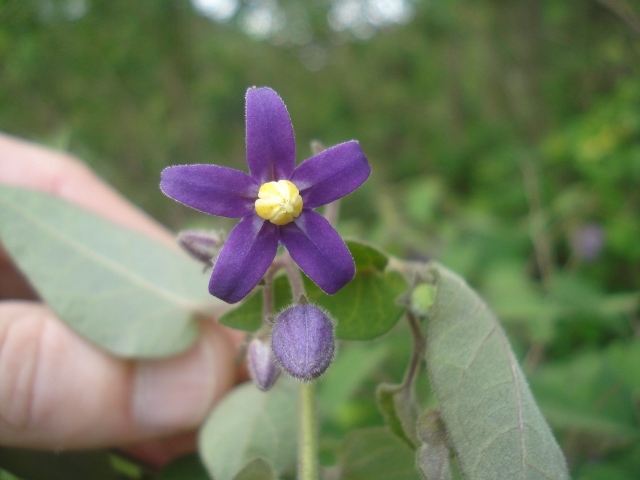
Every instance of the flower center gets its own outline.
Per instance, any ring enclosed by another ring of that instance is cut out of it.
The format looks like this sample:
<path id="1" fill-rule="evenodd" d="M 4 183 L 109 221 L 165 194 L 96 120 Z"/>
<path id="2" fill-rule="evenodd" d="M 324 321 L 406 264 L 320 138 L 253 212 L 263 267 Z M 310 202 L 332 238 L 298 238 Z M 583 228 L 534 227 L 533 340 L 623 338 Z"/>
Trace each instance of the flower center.
<path id="1" fill-rule="evenodd" d="M 292 182 L 285 180 L 280 180 L 276 182 L 268 182 L 263 184 L 260 188 L 258 194 L 258 198 L 255 202 L 255 209 L 257 214 L 262 218 L 271 222 L 276 225 L 286 225 L 300 215 L 303 205 L 302 199 L 297 188 Z"/>

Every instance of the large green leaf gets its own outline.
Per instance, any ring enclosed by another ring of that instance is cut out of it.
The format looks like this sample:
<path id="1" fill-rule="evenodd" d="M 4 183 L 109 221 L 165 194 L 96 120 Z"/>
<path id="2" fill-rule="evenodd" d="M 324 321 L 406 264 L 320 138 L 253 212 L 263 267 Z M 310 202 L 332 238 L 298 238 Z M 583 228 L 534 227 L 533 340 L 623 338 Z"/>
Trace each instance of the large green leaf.
<path id="1" fill-rule="evenodd" d="M 325 294 L 307 278 L 305 283 L 309 299 L 327 309 L 337 320 L 336 337 L 345 340 L 368 340 L 378 337 L 391 329 L 398 321 L 405 309 L 397 303 L 398 297 L 406 292 L 407 286 L 401 274 L 395 271 L 385 271 L 387 256 L 371 246 L 354 241 L 346 242 L 356 262 L 356 275 L 354 279 L 334 295 L 330 296 Z"/>
<path id="2" fill-rule="evenodd" d="M 197 337 L 197 328 L 192 320 L 194 313 L 217 308 L 223 304 L 206 294 L 206 279 L 202 274 L 200 266 L 179 252 L 144 235 L 119 226 L 57 198 L 35 191 L 3 186 L 0 190 L 0 241 L 39 293 L 61 319 L 90 341 L 117 355 L 129 357 L 159 357 L 174 354 L 187 348 Z"/>
<path id="3" fill-rule="evenodd" d="M 465 478 L 477 480 L 516 479 L 569 479 L 563 455 L 537 405 L 503 331 L 497 320 L 477 294 L 459 277 L 440 265 L 432 265 L 436 279 L 436 299 L 430 316 L 426 356 L 427 364 L 433 388 L 451 444 L 455 451 Z"/>
<path id="4" fill-rule="evenodd" d="M 295 462 L 297 438 L 297 414 L 298 406 L 297 383 L 282 377 L 269 392 L 262 392 L 250 383 L 238 387 L 225 397 L 208 418 L 199 435 L 199 451 L 210 474 L 217 480 L 231 480 L 250 462 L 257 458 L 261 458 L 269 463 L 275 472 L 280 474 Z"/>
<path id="5" fill-rule="evenodd" d="M 376 427 L 352 431 L 346 436 L 341 445 L 338 453 L 341 476 L 341 480 L 419 480 L 420 476 L 415 467 L 415 453 L 384 427 Z"/>

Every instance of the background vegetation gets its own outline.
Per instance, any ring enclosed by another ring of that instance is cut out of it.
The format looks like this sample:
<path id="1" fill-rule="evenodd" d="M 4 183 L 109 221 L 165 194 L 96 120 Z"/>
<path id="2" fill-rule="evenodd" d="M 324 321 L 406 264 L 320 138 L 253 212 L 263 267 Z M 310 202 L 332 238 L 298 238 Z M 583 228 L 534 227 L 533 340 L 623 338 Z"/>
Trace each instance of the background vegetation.
<path id="1" fill-rule="evenodd" d="M 251 85 L 269 85 L 281 94 L 292 115 L 300 160 L 307 157 L 311 138 L 330 145 L 354 138 L 359 139 L 375 171 L 366 186 L 344 202 L 341 231 L 381 244 L 392 253 L 413 258 L 435 258 L 463 275 L 480 291 L 505 324 L 543 410 L 555 430 L 576 479 L 635 479 L 640 471 L 640 367 L 639 315 L 640 263 L 640 0 L 329 0 L 310 2 L 287 0 L 202 1 L 174 0 L 131 2 L 120 0 L 0 0 L 0 130 L 74 152 L 144 209 L 173 228 L 212 224 L 211 218 L 195 214 L 164 197 L 157 188 L 161 169 L 171 164 L 216 163 L 244 169 L 244 91 Z M 325 437 L 339 439 L 352 426 L 382 423 L 371 397 L 374 383 L 353 392 L 328 380 L 321 395 L 329 406 L 348 399 L 343 407 L 328 408 Z M 343 353 L 377 379 L 400 379 L 403 359 L 389 358 L 384 343 L 397 341 L 392 334 L 380 343 L 346 346 Z M 338 360 L 336 371 L 349 369 Z M 324 446 L 330 463 L 331 443 Z"/>

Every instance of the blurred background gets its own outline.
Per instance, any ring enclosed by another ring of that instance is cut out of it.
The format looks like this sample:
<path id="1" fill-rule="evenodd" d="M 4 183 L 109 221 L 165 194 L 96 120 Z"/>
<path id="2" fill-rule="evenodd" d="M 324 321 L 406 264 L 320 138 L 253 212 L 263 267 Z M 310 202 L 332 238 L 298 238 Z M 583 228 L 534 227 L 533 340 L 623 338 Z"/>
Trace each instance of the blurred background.
<path id="1" fill-rule="evenodd" d="M 536 395 L 569 460 L 574 479 L 637 479 L 640 471 L 640 309 L 640 0 L 170 0 L 135 2 L 120 0 L 0 0 L 0 130 L 74 153 L 137 204 L 171 228 L 231 225 L 193 212 L 164 197 L 157 187 L 161 169 L 173 164 L 214 163 L 244 169 L 244 92 L 250 85 L 271 86 L 282 96 L 292 117 L 300 161 L 310 156 L 309 142 L 315 138 L 329 146 L 352 138 L 359 139 L 372 165 L 374 174 L 363 188 L 343 201 L 341 232 L 375 242 L 392 253 L 410 258 L 435 258 L 464 276 L 486 299 L 506 327 Z M 350 393 L 347 409 L 335 413 L 326 435 L 382 421 L 365 390 Z M 376 343 L 353 355 L 377 360 L 377 379 L 402 376 L 402 359 L 389 358 Z"/>

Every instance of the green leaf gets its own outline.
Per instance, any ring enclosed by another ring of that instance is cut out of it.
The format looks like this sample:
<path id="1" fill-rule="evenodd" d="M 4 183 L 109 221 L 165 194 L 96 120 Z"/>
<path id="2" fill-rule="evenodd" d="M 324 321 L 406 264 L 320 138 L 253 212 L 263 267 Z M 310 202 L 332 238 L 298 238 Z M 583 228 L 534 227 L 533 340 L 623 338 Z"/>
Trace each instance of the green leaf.
<path id="1" fill-rule="evenodd" d="M 35 191 L 3 186 L 0 190 L 0 240 L 11 256 L 40 294 L 62 320 L 87 339 L 117 355 L 128 357 L 160 357 L 178 353 L 191 345 L 197 336 L 197 328 L 192 319 L 195 313 L 220 308 L 223 304 L 207 294 L 206 281 L 199 265 L 180 252 L 142 234 L 117 225 L 57 198 Z"/>
<path id="2" fill-rule="evenodd" d="M 281 378 L 269 392 L 262 392 L 253 385 L 248 383 L 236 388 L 220 402 L 206 421 L 199 434 L 199 450 L 206 467 L 215 480 L 231 480 L 251 461 L 257 458 L 261 458 L 270 463 L 276 473 L 280 474 L 295 462 L 297 437 L 297 415 L 298 405 L 297 384 L 287 379 Z"/>
<path id="3" fill-rule="evenodd" d="M 440 406 L 443 421 L 465 477 L 476 480 L 494 480 L 500 478 L 537 479 L 544 478 L 556 480 L 569 478 L 563 455 L 538 407 L 535 402 L 502 328 L 494 316 L 474 291 L 458 276 L 440 265 L 431 265 L 436 279 L 437 292 L 429 323 L 426 358 L 433 390 Z"/>
<path id="4" fill-rule="evenodd" d="M 408 445 L 412 450 L 416 448 L 417 441 L 415 427 L 418 416 L 417 409 L 417 405 L 411 394 L 411 389 L 398 385 L 383 383 L 376 388 L 376 397 L 378 405 L 390 430 Z"/>
<path id="5" fill-rule="evenodd" d="M 237 307 L 223 314 L 219 319 L 219 323 L 234 329 L 253 332 L 257 330 L 262 326 L 263 320 L 263 302 L 262 289 L 258 289 L 253 293 Z M 279 276 L 274 281 L 274 309 L 277 312 L 292 303 L 290 288 L 286 276 Z"/>
<path id="6" fill-rule="evenodd" d="M 309 280 L 304 278 L 309 300 L 325 308 L 337 320 L 336 331 L 336 338 L 343 340 L 371 340 L 384 334 L 394 326 L 402 315 L 404 308 L 396 303 L 396 299 L 407 290 L 406 282 L 400 273 L 393 271 L 383 273 L 367 272 L 357 273 L 354 279 L 333 296 L 326 295 Z"/>
<path id="7" fill-rule="evenodd" d="M 419 480 L 420 476 L 415 468 L 415 460 L 413 451 L 411 450 L 384 427 L 377 427 L 350 431 L 341 444 L 338 456 L 342 474 L 340 480 Z"/>
<path id="8" fill-rule="evenodd" d="M 234 477 L 234 480 L 277 480 L 276 476 L 268 462 L 261 458 L 257 458 L 249 463 Z"/>
<path id="9" fill-rule="evenodd" d="M 416 455 L 416 465 L 425 480 L 451 480 L 452 477 L 450 463 L 450 451 L 447 442 L 447 436 L 438 409 L 430 409 L 422 414 L 418 420 L 416 428 L 421 444 Z"/>
<path id="10" fill-rule="evenodd" d="M 198 455 L 194 454 L 190 454 L 179 458 L 173 461 L 166 467 L 162 471 L 158 480 L 209 480 L 210 478 Z"/>
<path id="11" fill-rule="evenodd" d="M 354 279 L 334 295 L 330 296 L 324 293 L 305 276 L 305 285 L 309 299 L 325 308 L 337 319 L 336 335 L 339 340 L 368 340 L 381 336 L 392 328 L 400 318 L 404 310 L 395 300 L 407 290 L 407 284 L 401 274 L 395 271 L 383 271 L 388 261 L 384 254 L 371 246 L 349 240 L 348 245 L 356 263 L 356 275 Z"/>
<path id="12" fill-rule="evenodd" d="M 355 240 L 346 240 L 346 244 L 350 251 L 356 265 L 356 269 L 362 272 L 368 270 L 373 270 L 381 272 L 386 268 L 388 261 L 388 256 L 380 250 L 371 245 Z"/>

